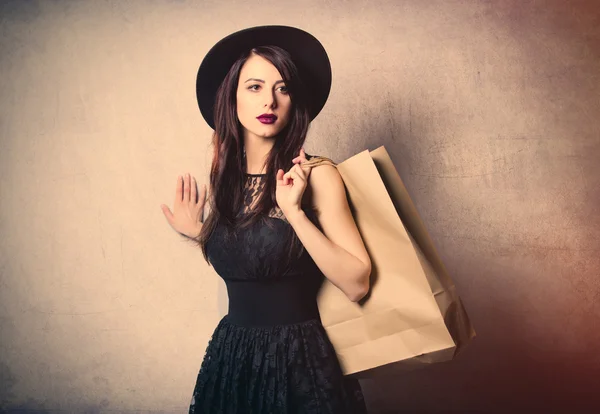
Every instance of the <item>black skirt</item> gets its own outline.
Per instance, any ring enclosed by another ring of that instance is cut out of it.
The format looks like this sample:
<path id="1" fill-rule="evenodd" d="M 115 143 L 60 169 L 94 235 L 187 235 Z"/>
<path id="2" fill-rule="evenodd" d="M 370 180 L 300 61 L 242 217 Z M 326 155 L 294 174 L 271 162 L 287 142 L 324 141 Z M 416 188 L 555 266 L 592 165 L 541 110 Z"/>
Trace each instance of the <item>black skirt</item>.
<path id="1" fill-rule="evenodd" d="M 225 316 L 217 326 L 208 345 L 197 379 L 188 413 L 222 414 L 301 414 L 339 414 L 366 413 L 366 407 L 358 380 L 343 376 L 335 351 L 319 319 L 314 319 L 303 322 L 265 327 L 244 326 L 233 322 L 231 317 Z"/>

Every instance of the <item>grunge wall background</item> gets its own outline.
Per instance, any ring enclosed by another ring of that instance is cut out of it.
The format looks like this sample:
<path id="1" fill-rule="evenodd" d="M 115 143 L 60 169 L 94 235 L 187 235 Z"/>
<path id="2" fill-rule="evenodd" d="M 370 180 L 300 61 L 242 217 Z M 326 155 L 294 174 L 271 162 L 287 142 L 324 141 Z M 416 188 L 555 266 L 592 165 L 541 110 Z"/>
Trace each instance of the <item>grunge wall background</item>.
<path id="1" fill-rule="evenodd" d="M 370 380 L 362 384 L 372 413 L 482 412 L 486 413 L 583 412 L 599 404 L 600 276 L 600 5 L 593 1 L 454 0 L 221 2 L 213 1 L 0 1 L 0 8 L 0 405 L 6 413 L 185 413 L 210 333 L 218 321 L 217 275 L 194 249 L 171 230 L 158 206 L 172 203 L 177 175 L 188 171 L 204 184 L 210 164 L 210 128 L 202 121 L 195 99 L 195 76 L 202 57 L 214 43 L 231 32 L 259 24 L 295 25 L 316 35 L 330 55 L 334 78 L 330 99 L 311 127 L 305 151 L 341 161 L 363 150 L 386 145 L 464 301 L 479 336 L 455 361 L 411 372 L 402 378 Z"/>

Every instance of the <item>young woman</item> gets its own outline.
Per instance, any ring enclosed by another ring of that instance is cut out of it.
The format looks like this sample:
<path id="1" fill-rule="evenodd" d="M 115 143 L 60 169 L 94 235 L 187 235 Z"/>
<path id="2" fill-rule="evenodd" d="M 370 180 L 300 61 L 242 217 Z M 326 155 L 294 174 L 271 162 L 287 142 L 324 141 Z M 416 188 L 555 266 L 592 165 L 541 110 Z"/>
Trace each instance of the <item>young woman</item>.
<path id="1" fill-rule="evenodd" d="M 229 312 L 218 324 L 208 345 L 197 379 L 189 409 L 189 413 L 317 413 L 338 414 L 367 413 L 358 380 L 343 376 L 335 351 L 320 321 L 316 298 L 325 276 L 353 301 L 359 301 L 368 291 L 371 262 L 348 206 L 344 184 L 336 168 L 328 165 L 302 168 L 308 157 L 302 149 L 310 123 L 324 106 L 331 86 L 331 71 L 327 54 L 317 39 L 302 30 L 284 26 L 260 26 L 236 32 L 220 41 L 208 52 L 199 69 L 197 81 L 197 96 L 202 116 L 215 131 L 213 137 L 214 151 L 210 176 L 209 216 L 202 220 L 207 190 L 203 185 L 199 195 L 195 180 L 188 175 L 178 178 L 174 212 L 162 205 L 167 221 L 176 231 L 198 243 L 206 260 L 226 282 L 229 300 Z"/>

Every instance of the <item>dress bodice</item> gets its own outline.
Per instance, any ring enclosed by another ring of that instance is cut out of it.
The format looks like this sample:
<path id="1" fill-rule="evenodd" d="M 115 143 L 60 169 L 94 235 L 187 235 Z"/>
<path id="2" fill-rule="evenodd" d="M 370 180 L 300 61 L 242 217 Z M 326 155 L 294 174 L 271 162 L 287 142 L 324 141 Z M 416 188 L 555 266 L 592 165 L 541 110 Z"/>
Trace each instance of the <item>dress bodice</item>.
<path id="1" fill-rule="evenodd" d="M 298 276 L 302 277 L 307 281 L 312 280 L 318 285 L 324 276 L 304 247 L 299 257 L 289 257 L 289 248 L 293 238 L 303 248 L 297 237 L 294 230 L 279 207 L 275 206 L 270 212 L 248 228 L 236 231 L 235 237 L 225 237 L 225 229 L 223 224 L 219 223 L 208 241 L 206 247 L 207 254 L 216 272 L 226 281 L 267 281 Z M 249 212 L 255 205 L 264 189 L 267 175 L 246 174 L 242 214 Z M 302 208 L 311 222 L 316 223 L 312 209 Z"/>

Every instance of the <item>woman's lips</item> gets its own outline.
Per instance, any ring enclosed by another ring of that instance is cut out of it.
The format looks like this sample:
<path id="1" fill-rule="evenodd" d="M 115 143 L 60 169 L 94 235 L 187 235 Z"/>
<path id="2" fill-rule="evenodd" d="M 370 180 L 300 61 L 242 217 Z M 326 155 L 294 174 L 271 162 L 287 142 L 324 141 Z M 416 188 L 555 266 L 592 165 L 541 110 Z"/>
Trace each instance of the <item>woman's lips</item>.
<path id="1" fill-rule="evenodd" d="M 278 118 L 274 117 L 266 117 L 260 116 L 262 117 L 257 117 L 257 118 L 261 123 L 266 124 L 273 124 L 276 120 Z"/>
<path id="2" fill-rule="evenodd" d="M 263 114 L 256 117 L 261 123 L 266 124 L 271 124 L 277 120 L 277 116 L 274 114 Z"/>

